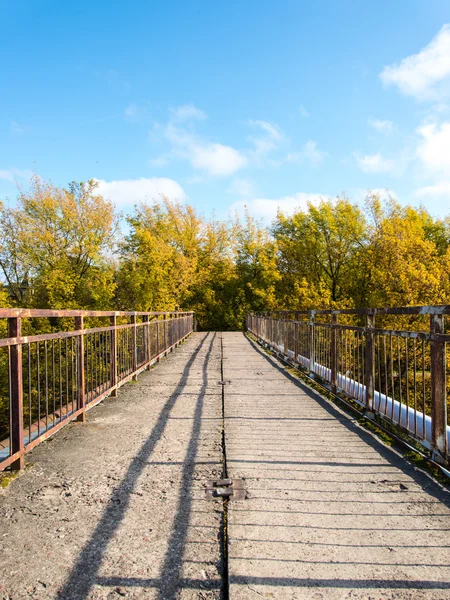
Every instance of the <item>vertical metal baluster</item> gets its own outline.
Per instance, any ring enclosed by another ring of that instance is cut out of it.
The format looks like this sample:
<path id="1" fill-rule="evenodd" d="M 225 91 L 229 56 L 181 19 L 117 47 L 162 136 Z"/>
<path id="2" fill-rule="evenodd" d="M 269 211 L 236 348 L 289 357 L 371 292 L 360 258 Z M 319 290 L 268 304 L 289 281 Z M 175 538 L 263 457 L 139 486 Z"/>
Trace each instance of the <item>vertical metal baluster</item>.
<path id="1" fill-rule="evenodd" d="M 426 434 L 426 422 L 425 418 L 426 414 L 426 402 L 425 400 L 426 396 L 425 373 L 425 341 L 426 340 L 422 339 L 422 395 L 423 393 L 422 402 L 423 419 L 422 422 L 422 438 L 427 441 Z"/>
<path id="2" fill-rule="evenodd" d="M 13 431 L 14 425 L 13 421 L 12 392 L 12 379 L 11 356 L 11 346 L 8 345 L 7 349 L 8 357 L 8 387 L 9 409 L 9 455 L 11 456 L 13 453 Z"/>
<path id="3" fill-rule="evenodd" d="M 36 354 L 36 362 L 37 384 L 38 407 L 38 438 L 41 434 L 41 402 L 40 379 L 40 365 L 39 346 L 39 342 L 35 342 Z"/>
<path id="4" fill-rule="evenodd" d="M 103 364 L 103 393 L 108 389 L 109 377 L 107 374 L 108 372 L 108 365 L 110 362 L 108 359 L 108 348 L 110 348 L 110 344 L 109 333 L 111 332 L 103 332 L 103 359 L 104 357 Z"/>
<path id="5" fill-rule="evenodd" d="M 27 367 L 28 383 L 28 407 L 29 413 L 28 417 L 29 425 L 28 429 L 29 429 L 28 443 L 31 442 L 32 430 L 31 432 L 32 426 L 32 400 L 31 367 L 31 343 L 28 343 L 28 363 Z"/>
<path id="6" fill-rule="evenodd" d="M 65 341 L 65 361 L 66 383 L 66 411 L 67 417 L 69 414 L 69 377 L 68 356 L 68 339 L 66 336 Z"/>
<path id="7" fill-rule="evenodd" d="M 394 403 L 395 399 L 394 384 L 394 376 L 393 367 L 394 363 L 393 358 L 393 353 L 392 334 L 390 334 L 390 358 L 391 380 L 392 390 L 391 395 L 392 393 L 391 400 L 391 415 L 390 417 L 391 421 L 394 421 Z"/>
<path id="8" fill-rule="evenodd" d="M 103 346 L 102 337 L 103 333 L 99 331 L 98 336 L 98 361 L 99 377 L 98 376 L 99 386 L 98 384 L 97 398 L 102 393 L 103 389 Z"/>
<path id="9" fill-rule="evenodd" d="M 409 349 L 408 347 L 409 343 L 409 339 L 407 336 L 405 339 L 405 362 L 406 384 L 406 426 L 409 431 Z"/>
<path id="10" fill-rule="evenodd" d="M 110 344 L 109 331 L 103 332 L 103 358 L 104 356 L 103 365 L 103 393 L 108 389 L 109 377 L 109 368 L 110 363 L 109 354 Z"/>
<path id="11" fill-rule="evenodd" d="M 52 393 L 53 415 L 53 424 L 55 427 L 56 421 L 56 375 L 55 352 L 55 341 L 56 340 L 52 339 Z M 61 414 L 60 419 L 61 421 Z"/>
<path id="12" fill-rule="evenodd" d="M 402 394 L 402 377 L 401 360 L 400 345 L 400 341 L 401 337 L 397 336 L 397 344 L 398 366 L 398 371 L 399 393 L 399 400 L 400 398 L 399 413 L 398 422 L 400 425 L 401 421 L 401 414 L 403 401 Z"/>
<path id="13" fill-rule="evenodd" d="M 373 331 L 375 324 L 375 316 L 372 314 L 367 314 L 366 317 L 365 340 L 365 345 L 362 340 L 362 331 L 361 334 L 361 342 L 362 382 L 361 390 L 363 395 L 363 386 L 365 385 L 366 394 L 365 400 L 366 410 L 374 410 L 375 386 L 375 337 Z"/>
<path id="14" fill-rule="evenodd" d="M 111 396 L 116 397 L 118 392 L 118 361 L 120 360 L 118 356 L 118 342 L 117 319 L 116 315 L 112 315 L 110 318 L 110 325 L 111 329 L 110 334 L 110 387 L 114 389 L 112 389 Z"/>
<path id="15" fill-rule="evenodd" d="M 431 391 L 432 433 L 431 440 L 434 459 L 440 462 L 445 462 L 448 452 L 447 423 L 447 402 L 445 342 L 439 338 L 444 332 L 444 317 L 439 314 L 433 314 L 430 318 L 430 332 L 432 336 L 430 343 L 430 357 Z"/>
<path id="16" fill-rule="evenodd" d="M 77 410 L 81 411 L 77 417 L 77 421 L 82 423 L 86 421 L 86 405 L 87 389 L 86 380 L 89 381 L 89 373 L 88 369 L 89 365 L 88 360 L 88 353 L 89 349 L 88 336 L 83 332 L 84 328 L 84 317 L 80 315 L 81 316 L 75 317 L 75 329 L 81 332 L 76 340 L 77 362 L 78 366 L 76 383 L 77 393 Z M 85 356 L 85 348 L 86 350 L 86 359 Z"/>
<path id="17" fill-rule="evenodd" d="M 388 400 L 388 363 L 387 354 L 386 339 L 386 335 L 383 335 L 384 358 L 385 376 L 385 399 L 384 414 L 387 415 Z"/>
<path id="18" fill-rule="evenodd" d="M 19 458 L 14 461 L 11 465 L 11 470 L 18 470 L 23 468 L 24 464 L 24 442 L 23 419 L 23 374 L 22 351 L 22 344 L 18 343 L 8 347 L 8 361 L 10 412 L 10 448 L 11 456 L 19 452 Z M 21 337 L 21 317 L 8 318 L 8 337 L 17 338 Z"/>
<path id="19" fill-rule="evenodd" d="M 48 384 L 48 353 L 47 340 L 44 341 L 45 362 L 44 366 L 45 370 L 45 394 L 46 416 L 46 430 L 50 429 L 49 428 L 48 422 L 49 412 L 49 407 Z"/>
<path id="20" fill-rule="evenodd" d="M 362 385 L 367 385 L 366 378 L 366 372 L 365 368 L 366 360 L 366 347 L 363 341 L 363 335 L 361 331 L 360 335 L 361 341 L 361 380 Z M 374 370 L 374 354 L 372 351 L 372 360 L 371 365 Z M 372 388 L 374 384 L 374 374 L 372 370 Z M 361 385 L 361 396 L 363 396 L 363 389 Z"/>
<path id="21" fill-rule="evenodd" d="M 353 331 L 352 341 L 353 361 L 352 371 L 353 387 L 353 391 L 352 393 L 353 397 L 358 398 L 357 393 L 356 380 L 357 382 L 357 364 L 356 351 L 357 347 L 355 341 L 355 337 L 357 336 L 357 332 Z"/>
<path id="22" fill-rule="evenodd" d="M 346 393 L 350 393 L 349 377 L 348 377 L 350 360 L 348 347 L 349 337 L 349 330 L 346 330 L 345 341 L 345 360 L 346 372 L 345 370 L 346 376 Z"/>
<path id="23" fill-rule="evenodd" d="M 414 378 L 413 382 L 414 388 L 414 436 L 417 437 L 417 359 L 416 342 L 416 338 L 413 338 L 413 350 L 414 372 Z"/>
<path id="24" fill-rule="evenodd" d="M 118 364 L 118 383 L 122 378 L 122 330 L 118 329 L 120 330 L 117 330 L 117 344 Z"/>
<path id="25" fill-rule="evenodd" d="M 361 402 L 365 402 L 363 387 L 364 383 L 365 383 L 364 378 L 364 360 L 363 351 L 364 345 L 363 336 L 362 332 L 358 331 L 358 380 L 359 384 L 358 389 L 359 398 Z"/>
<path id="26" fill-rule="evenodd" d="M 98 387 L 98 346 L 97 333 L 93 332 L 93 364 L 92 362 L 93 369 L 92 375 L 93 377 L 93 387 L 92 400 L 96 399 Z"/>
<path id="27" fill-rule="evenodd" d="M 76 378 L 76 356 L 74 350 L 74 337 L 71 337 L 71 395 L 72 411 L 76 410 L 75 398 Z"/>
<path id="28" fill-rule="evenodd" d="M 90 374 L 91 382 L 91 388 L 90 401 L 92 401 L 95 396 L 95 334 L 91 334 L 90 339 L 91 339 L 90 350 L 91 376 Z"/>
<path id="29" fill-rule="evenodd" d="M 378 405 L 377 410 L 379 411 L 381 407 L 382 382 L 381 369 L 381 361 L 380 338 L 380 334 L 378 334 L 376 338 L 377 352 L 377 358 L 378 380 Z"/>
<path id="30" fill-rule="evenodd" d="M 93 383 L 92 380 L 92 362 L 93 358 L 92 339 L 92 334 L 88 334 L 85 338 L 87 343 L 86 356 L 86 364 L 87 372 L 86 370 L 87 384 L 87 391 L 86 404 L 91 400 L 92 396 Z"/>

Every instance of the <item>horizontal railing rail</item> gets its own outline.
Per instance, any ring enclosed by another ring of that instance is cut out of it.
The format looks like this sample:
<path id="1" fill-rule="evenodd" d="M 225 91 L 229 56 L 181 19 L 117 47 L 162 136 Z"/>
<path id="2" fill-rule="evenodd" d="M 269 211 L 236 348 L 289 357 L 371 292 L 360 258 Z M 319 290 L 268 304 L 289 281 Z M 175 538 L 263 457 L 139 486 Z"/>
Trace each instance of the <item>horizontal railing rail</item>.
<path id="1" fill-rule="evenodd" d="M 344 394 L 362 407 L 369 416 L 375 414 L 407 433 L 431 452 L 434 459 L 443 464 L 449 464 L 450 430 L 448 423 L 447 355 L 450 347 L 450 335 L 444 333 L 444 315 L 450 314 L 450 305 L 391 308 L 295 311 L 274 311 L 247 314 L 246 327 L 259 341 L 303 369 L 313 378 L 318 378 L 334 393 Z M 410 317 L 427 318 L 428 324 L 426 331 L 422 322 L 412 328 L 410 319 L 406 324 L 394 322 L 394 327 L 375 326 L 377 316 L 384 318 Z M 362 323 L 339 322 L 341 318 L 348 321 L 352 319 Z"/>
<path id="2" fill-rule="evenodd" d="M 116 396 L 119 388 L 176 347 L 197 328 L 195 312 L 157 312 L 0 309 L 0 323 L 6 334 L 0 341 L 0 471 L 8 467 L 19 469 L 23 467 L 25 454 L 74 419 L 84 423 L 87 411 L 108 396 Z M 85 327 L 88 318 L 93 320 L 92 327 Z M 23 335 L 24 323 L 31 335 Z M 57 326 L 63 320 L 64 327 Z"/>

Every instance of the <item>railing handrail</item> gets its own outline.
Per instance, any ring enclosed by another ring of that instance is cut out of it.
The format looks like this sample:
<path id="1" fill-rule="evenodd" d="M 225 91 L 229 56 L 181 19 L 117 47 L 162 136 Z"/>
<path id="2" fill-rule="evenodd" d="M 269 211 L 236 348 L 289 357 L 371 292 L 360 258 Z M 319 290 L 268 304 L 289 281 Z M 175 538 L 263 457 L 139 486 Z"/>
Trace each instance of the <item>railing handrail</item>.
<path id="1" fill-rule="evenodd" d="M 149 316 L 172 315 L 187 315 L 194 314 L 195 311 L 152 311 L 148 312 L 142 311 L 99 311 L 76 309 L 66 309 L 62 310 L 54 309 L 40 309 L 18 308 L 0 308 L 0 318 L 22 318 L 45 317 L 76 317 L 80 316 L 87 317 L 100 317 L 123 316 Z"/>
<path id="2" fill-rule="evenodd" d="M 450 339 L 450 335 L 444 333 L 444 315 L 450 314 L 450 304 L 407 307 L 333 310 L 314 310 L 304 311 L 290 310 L 249 313 L 246 320 L 247 329 L 261 342 L 306 370 L 313 379 L 317 376 L 324 381 L 333 393 L 341 392 L 363 407 L 366 413 L 372 417 L 375 413 L 411 434 L 423 445 L 431 450 L 436 461 L 449 464 L 450 428 L 447 424 L 447 372 L 446 353 Z M 405 329 L 401 330 L 381 329 L 376 327 L 376 315 L 408 315 L 429 316 L 429 328 L 427 332 L 416 332 Z M 339 314 L 365 315 L 365 326 L 355 326 L 339 323 Z M 331 314 L 331 322 L 322 323 L 315 320 L 318 314 Z M 352 340 L 345 337 L 347 333 L 356 337 Z M 416 400 L 421 394 L 421 406 Z M 422 432 L 416 427 L 420 421 Z M 419 372 L 421 384 L 416 377 Z M 396 347 L 391 344 L 396 339 Z"/>
<path id="3" fill-rule="evenodd" d="M 2 423 L 6 421 L 6 416 L 9 412 L 9 426 L 3 425 L 0 434 L 5 429 L 9 436 L 0 442 L 0 471 L 8 466 L 18 470 L 23 467 L 25 454 L 75 418 L 83 422 L 89 409 L 109 395 L 116 395 L 119 388 L 176 347 L 196 329 L 196 311 L 106 311 L 3 308 L 0 312 L 0 317 L 7 320 L 7 337 L 0 338 L 0 350 L 5 349 L 0 365 L 2 369 Z M 74 317 L 73 330 L 22 335 L 23 319 L 35 317 Z M 108 317 L 110 322 L 106 326 L 85 328 L 84 317 Z M 125 324 L 117 323 L 117 317 L 128 317 Z M 24 425 L 24 415 L 28 416 L 28 425 Z"/>
<path id="4" fill-rule="evenodd" d="M 427 305 L 396 307 L 374 308 L 338 309 L 321 309 L 299 310 L 293 309 L 258 311 L 249 313 L 256 316 L 262 316 L 265 314 L 285 314 L 283 315 L 292 314 L 305 315 L 314 314 L 337 315 L 341 314 L 368 315 L 431 315 L 435 314 L 439 315 L 450 314 L 450 305 Z"/>

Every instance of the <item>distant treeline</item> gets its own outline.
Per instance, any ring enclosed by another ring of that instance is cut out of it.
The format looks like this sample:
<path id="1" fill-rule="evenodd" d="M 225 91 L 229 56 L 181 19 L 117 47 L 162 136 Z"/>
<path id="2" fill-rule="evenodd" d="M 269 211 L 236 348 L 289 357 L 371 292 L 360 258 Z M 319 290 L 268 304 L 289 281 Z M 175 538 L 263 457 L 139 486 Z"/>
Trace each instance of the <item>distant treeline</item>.
<path id="1" fill-rule="evenodd" d="M 450 303 L 450 219 L 436 219 L 424 209 L 402 206 L 392 199 L 382 202 L 377 194 L 369 194 L 362 207 L 342 197 L 312 205 L 289 216 L 280 212 L 268 229 L 248 214 L 241 218 L 236 215 L 225 221 L 204 217 L 193 206 L 164 199 L 147 205 L 136 206 L 132 215 L 126 217 L 128 234 L 124 235 L 113 203 L 97 194 L 94 182 L 70 184 L 67 189 L 59 188 L 35 176 L 27 192 L 20 190 L 15 208 L 0 207 L 0 305 L 40 308 L 126 309 L 131 310 L 173 310 L 179 308 L 197 311 L 199 324 L 202 329 L 238 329 L 242 327 L 245 315 L 249 310 L 331 308 Z"/>

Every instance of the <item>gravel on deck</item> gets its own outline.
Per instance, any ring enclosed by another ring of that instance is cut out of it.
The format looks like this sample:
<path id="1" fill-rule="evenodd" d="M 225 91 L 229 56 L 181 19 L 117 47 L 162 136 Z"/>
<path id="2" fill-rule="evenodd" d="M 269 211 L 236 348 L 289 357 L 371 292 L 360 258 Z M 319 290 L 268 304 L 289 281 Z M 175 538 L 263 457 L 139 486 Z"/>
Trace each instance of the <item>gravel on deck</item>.
<path id="1" fill-rule="evenodd" d="M 87 413 L 87 424 L 73 423 L 28 455 L 29 467 L 0 494 L 0 598 L 9 600 L 38 599 L 82 600 L 86 599 L 151 598 L 218 599 L 222 585 L 221 540 L 222 504 L 205 501 L 204 483 L 208 479 L 222 474 L 222 423 L 220 373 L 221 357 L 219 334 L 200 333 L 193 336 L 154 368 L 120 390 L 117 398 L 109 398 Z"/>
<path id="2" fill-rule="evenodd" d="M 450 505 L 448 493 L 349 417 L 289 374 L 285 367 L 241 333 L 196 333 L 166 359 L 89 412 L 86 424 L 72 423 L 27 456 L 27 468 L 0 493 L 0 600 L 80 600 L 129 598 L 166 600 L 271 598 L 276 599 L 335 599 L 393 600 L 450 599 Z M 243 501 L 206 500 L 205 482 L 223 476 L 223 426 L 228 477 L 243 480 L 247 496 Z M 228 543 L 228 562 L 224 564 L 224 537 Z"/>

